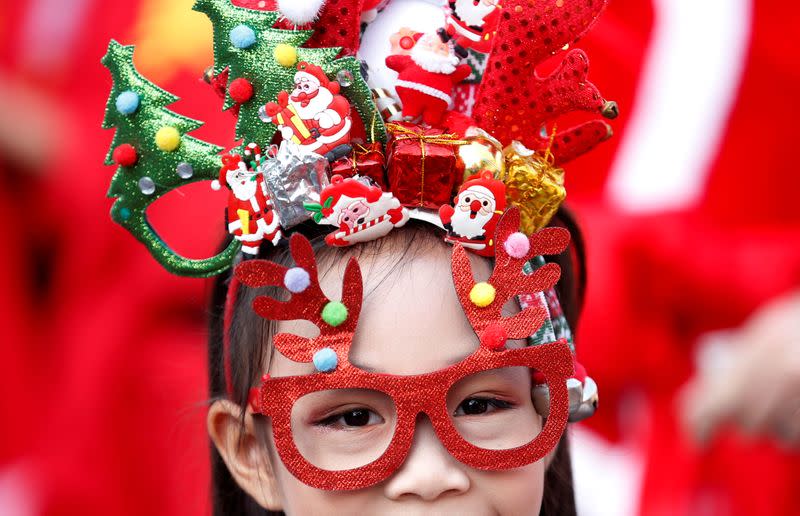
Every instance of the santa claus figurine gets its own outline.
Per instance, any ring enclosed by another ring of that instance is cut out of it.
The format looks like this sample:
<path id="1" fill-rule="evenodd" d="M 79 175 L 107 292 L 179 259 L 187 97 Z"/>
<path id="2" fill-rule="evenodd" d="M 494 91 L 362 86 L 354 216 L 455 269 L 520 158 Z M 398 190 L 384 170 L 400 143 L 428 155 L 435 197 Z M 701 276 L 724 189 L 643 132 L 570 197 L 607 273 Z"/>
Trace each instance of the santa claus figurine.
<path id="1" fill-rule="evenodd" d="M 264 240 L 268 241 L 275 245 L 283 238 L 278 217 L 272 208 L 272 204 L 267 192 L 262 174 L 248 168 L 247 164 L 241 156 L 232 154 L 224 156 L 218 184 L 212 185 L 217 188 L 224 182 L 230 190 L 228 204 L 226 209 L 229 232 L 242 243 L 242 250 L 246 255 L 254 256 L 258 254 L 259 247 Z M 254 143 L 247 146 L 248 157 L 257 162 L 260 158 L 260 149 Z"/>
<path id="2" fill-rule="evenodd" d="M 425 34 L 420 36 L 408 55 L 391 55 L 386 58 L 387 67 L 399 73 L 398 78 L 395 84 L 397 93 L 403 105 L 403 116 L 415 119 L 421 116 L 424 123 L 434 126 L 439 124 L 445 112 L 452 102 L 452 93 L 454 86 L 468 77 L 472 73 L 469 65 L 461 64 L 456 47 L 443 30 L 440 34 Z"/>
<path id="3" fill-rule="evenodd" d="M 280 132 L 284 139 L 293 141 L 304 151 L 317 153 L 324 156 L 331 151 L 336 155 L 343 154 L 337 149 L 349 143 L 352 125 L 351 106 L 347 99 L 341 95 L 339 83 L 328 79 L 321 67 L 305 62 L 300 62 L 294 78 L 295 88 L 291 94 L 285 91 L 278 93 L 277 103 L 269 102 L 264 107 L 264 112 L 269 120 L 277 125 Z"/>
<path id="4" fill-rule="evenodd" d="M 498 0 L 450 0 L 446 23 L 446 27 L 448 34 L 455 38 L 457 44 L 465 48 L 472 49 L 477 52 L 486 54 L 491 51 L 494 37 L 499 23 L 501 8 Z"/>
<path id="5" fill-rule="evenodd" d="M 455 206 L 443 205 L 439 211 L 439 216 L 447 232 L 444 240 L 450 243 L 460 242 L 464 247 L 482 256 L 494 256 L 495 252 L 493 237 L 497 223 L 506 208 L 506 201 L 505 184 L 501 181 L 494 178 L 492 172 L 484 171 L 469 178 L 459 189 L 458 194 L 454 199 Z"/>
<path id="6" fill-rule="evenodd" d="M 335 174 L 331 179 L 331 184 L 321 191 L 320 204 L 306 203 L 306 209 L 314 213 L 313 217 L 316 222 L 338 226 L 338 230 L 326 236 L 326 244 L 333 246 L 347 246 L 380 238 L 388 234 L 393 228 L 403 226 L 410 218 L 409 211 L 390 193 L 384 192 L 365 178 L 345 178 Z"/>

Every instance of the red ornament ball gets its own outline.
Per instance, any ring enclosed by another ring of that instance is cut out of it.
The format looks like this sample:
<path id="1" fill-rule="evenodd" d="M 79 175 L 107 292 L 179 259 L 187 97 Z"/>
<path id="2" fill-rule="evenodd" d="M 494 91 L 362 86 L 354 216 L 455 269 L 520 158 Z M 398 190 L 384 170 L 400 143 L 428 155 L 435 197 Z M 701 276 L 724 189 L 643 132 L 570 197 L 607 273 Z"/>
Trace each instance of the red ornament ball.
<path id="1" fill-rule="evenodd" d="M 113 160 L 119 165 L 127 167 L 133 166 L 138 160 L 138 156 L 135 148 L 129 144 L 121 144 L 114 149 L 112 156 Z"/>
<path id="2" fill-rule="evenodd" d="M 481 345 L 493 351 L 499 351 L 505 348 L 506 343 L 508 339 L 508 335 L 505 329 L 501 325 L 494 323 L 486 327 L 483 331 L 480 337 Z"/>
<path id="3" fill-rule="evenodd" d="M 237 103 L 241 104 L 247 102 L 253 97 L 254 91 L 253 86 L 249 80 L 242 78 L 237 78 L 231 82 L 229 89 L 229 93 L 232 99 Z"/>

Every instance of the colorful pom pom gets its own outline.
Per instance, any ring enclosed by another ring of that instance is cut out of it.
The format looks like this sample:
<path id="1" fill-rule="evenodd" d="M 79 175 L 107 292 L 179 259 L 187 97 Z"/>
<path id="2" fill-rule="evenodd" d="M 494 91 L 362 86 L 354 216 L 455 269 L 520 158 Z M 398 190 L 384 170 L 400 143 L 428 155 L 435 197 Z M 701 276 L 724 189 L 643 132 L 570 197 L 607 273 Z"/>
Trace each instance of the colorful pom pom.
<path id="1" fill-rule="evenodd" d="M 515 232 L 508 237 L 504 243 L 504 248 L 508 255 L 516 259 L 523 259 L 528 253 L 530 249 L 530 240 L 526 235 L 520 232 Z"/>
<path id="2" fill-rule="evenodd" d="M 125 221 L 129 219 L 131 215 L 131 213 L 130 209 L 124 207 L 119 210 L 119 214 L 122 220 Z"/>
<path id="3" fill-rule="evenodd" d="M 284 279 L 284 284 L 287 290 L 293 293 L 300 293 L 306 290 L 310 284 L 310 275 L 305 269 L 297 267 L 287 270 Z"/>
<path id="4" fill-rule="evenodd" d="M 338 357 L 332 348 L 323 348 L 315 353 L 313 356 L 313 362 L 316 369 L 321 372 L 330 372 L 335 370 L 338 364 Z"/>
<path id="5" fill-rule="evenodd" d="M 505 329 L 499 323 L 492 323 L 484 329 L 480 337 L 480 341 L 482 346 L 493 351 L 499 351 L 504 348 L 508 339 L 508 335 Z"/>
<path id="6" fill-rule="evenodd" d="M 277 63 L 284 67 L 292 67 L 296 65 L 298 57 L 297 54 L 297 49 L 293 46 L 282 43 L 276 46 L 274 50 L 274 57 Z"/>
<path id="7" fill-rule="evenodd" d="M 241 104 L 247 102 L 253 97 L 254 89 L 251 82 L 244 78 L 237 78 L 231 82 L 229 89 L 229 93 L 232 99 L 237 103 Z"/>
<path id="8" fill-rule="evenodd" d="M 331 326 L 336 327 L 345 322 L 348 316 L 348 312 L 346 307 L 342 302 L 332 301 L 325 305 L 322 312 L 322 320 Z"/>
<path id="9" fill-rule="evenodd" d="M 117 96 L 116 103 L 116 108 L 119 113 L 126 116 L 134 113 L 138 110 L 140 103 L 140 98 L 138 94 L 132 91 L 124 91 Z"/>
<path id="10" fill-rule="evenodd" d="M 490 284 L 486 282 L 481 282 L 474 285 L 470 292 L 470 299 L 472 303 L 481 308 L 489 306 L 494 302 L 496 294 L 495 288 Z"/>
<path id="11" fill-rule="evenodd" d="M 129 167 L 135 165 L 138 160 L 138 156 L 135 148 L 129 144 L 121 144 L 114 149 L 112 156 L 114 162 L 121 166 Z"/>
<path id="12" fill-rule="evenodd" d="M 158 130 L 155 137 L 157 147 L 163 151 L 168 152 L 174 151 L 180 146 L 181 136 L 179 132 L 175 127 L 165 126 Z"/>
<path id="13" fill-rule="evenodd" d="M 252 47 L 256 42 L 256 34 L 253 29 L 245 25 L 238 25 L 231 30 L 230 35 L 230 40 L 233 46 L 240 49 L 246 49 Z"/>

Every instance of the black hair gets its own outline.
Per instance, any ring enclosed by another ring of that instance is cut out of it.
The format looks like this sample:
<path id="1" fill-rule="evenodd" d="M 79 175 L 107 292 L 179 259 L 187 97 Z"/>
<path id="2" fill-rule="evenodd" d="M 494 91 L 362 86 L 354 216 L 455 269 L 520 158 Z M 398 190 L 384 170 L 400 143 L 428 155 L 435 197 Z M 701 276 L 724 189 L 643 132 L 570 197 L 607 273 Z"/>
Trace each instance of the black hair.
<path id="1" fill-rule="evenodd" d="M 247 404 L 250 388 L 259 382 L 265 351 L 274 352 L 271 346 L 264 346 L 267 337 L 274 333 L 274 322 L 262 319 L 249 308 L 256 296 L 265 294 L 280 298 L 284 294 L 275 288 L 259 289 L 242 288 L 235 305 L 230 335 L 230 371 L 232 393 L 228 396 L 223 345 L 223 311 L 231 272 L 214 280 L 210 305 L 209 336 L 209 387 L 211 400 L 229 398 L 243 408 Z M 546 259 L 561 265 L 562 275 L 556 288 L 566 318 L 572 329 L 576 328 L 584 294 L 586 278 L 583 241 L 578 227 L 572 215 L 563 206 L 549 225 L 566 227 L 573 237 L 570 251 Z M 213 516 L 260 516 L 279 515 L 284 513 L 265 510 L 239 487 L 231 475 L 215 446 L 211 442 Z M 572 516 L 576 515 L 568 439 L 566 432 L 560 442 L 545 475 L 543 500 L 540 516 Z M 393 233 L 403 233 L 405 246 L 401 251 L 397 263 L 402 264 L 410 254 L 420 253 L 433 239 L 418 236 L 438 234 L 432 226 L 410 220 L 407 226 Z M 325 245 L 323 237 L 331 228 L 310 223 L 294 229 L 309 238 L 317 255 L 336 251 Z M 284 265 L 292 263 L 287 245 L 277 247 L 265 246 L 259 256 Z M 380 253 L 387 239 L 379 239 L 359 246 L 358 252 L 362 254 Z"/>

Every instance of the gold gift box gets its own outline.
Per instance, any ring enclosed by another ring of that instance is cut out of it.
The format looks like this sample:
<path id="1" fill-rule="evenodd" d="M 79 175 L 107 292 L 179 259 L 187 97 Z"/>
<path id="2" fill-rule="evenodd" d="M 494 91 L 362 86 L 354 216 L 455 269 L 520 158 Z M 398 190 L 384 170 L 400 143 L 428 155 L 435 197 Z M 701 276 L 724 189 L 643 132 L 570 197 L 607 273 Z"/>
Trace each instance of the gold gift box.
<path id="1" fill-rule="evenodd" d="M 521 142 L 515 141 L 504 149 L 499 141 L 481 129 L 471 129 L 465 139 L 471 143 L 459 147 L 459 157 L 464 166 L 464 180 L 484 170 L 488 170 L 505 183 L 507 200 L 510 205 L 519 207 L 521 214 L 521 231 L 527 234 L 532 234 L 546 226 L 566 198 L 566 190 L 564 186 L 564 170 L 553 165 L 553 156 L 548 152 L 542 155 L 525 147 Z"/>
<path id="2" fill-rule="evenodd" d="M 545 227 L 558 210 L 566 197 L 566 190 L 564 186 L 564 170 L 553 165 L 551 154 L 546 153 L 544 157 L 527 148 L 519 142 L 515 141 L 503 151 L 505 166 L 503 180 L 506 185 L 506 194 L 509 204 L 520 207 L 521 216 L 521 231 L 531 234 Z"/>

